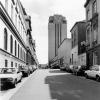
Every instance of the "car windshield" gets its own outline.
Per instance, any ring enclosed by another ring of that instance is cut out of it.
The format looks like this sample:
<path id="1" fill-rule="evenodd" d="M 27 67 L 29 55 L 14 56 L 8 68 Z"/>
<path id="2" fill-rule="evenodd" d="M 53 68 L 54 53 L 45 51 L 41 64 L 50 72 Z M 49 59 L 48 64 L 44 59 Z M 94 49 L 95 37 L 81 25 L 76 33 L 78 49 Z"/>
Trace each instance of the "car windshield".
<path id="1" fill-rule="evenodd" d="M 16 73 L 16 72 L 15 68 L 0 68 L 0 74 L 12 74 Z"/>

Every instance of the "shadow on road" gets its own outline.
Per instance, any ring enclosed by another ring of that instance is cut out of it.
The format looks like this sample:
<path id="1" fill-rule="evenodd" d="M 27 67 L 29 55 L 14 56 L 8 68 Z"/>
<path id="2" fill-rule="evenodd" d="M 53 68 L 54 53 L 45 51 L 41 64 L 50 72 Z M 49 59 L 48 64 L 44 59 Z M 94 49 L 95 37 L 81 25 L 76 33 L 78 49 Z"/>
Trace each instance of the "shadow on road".
<path id="1" fill-rule="evenodd" d="M 62 71 L 59 69 L 53 70 L 53 69 L 48 72 L 53 73 L 66 73 L 66 71 Z"/>
<path id="2" fill-rule="evenodd" d="M 69 74 L 61 74 L 57 75 L 47 76 L 45 80 L 45 83 L 49 85 L 50 92 L 51 94 L 51 98 L 55 100 L 100 100 L 100 83 L 94 82 L 96 81 L 86 80 L 85 78 L 79 77 Z M 58 70 L 51 70 L 50 73 L 63 73 L 62 71 Z"/>

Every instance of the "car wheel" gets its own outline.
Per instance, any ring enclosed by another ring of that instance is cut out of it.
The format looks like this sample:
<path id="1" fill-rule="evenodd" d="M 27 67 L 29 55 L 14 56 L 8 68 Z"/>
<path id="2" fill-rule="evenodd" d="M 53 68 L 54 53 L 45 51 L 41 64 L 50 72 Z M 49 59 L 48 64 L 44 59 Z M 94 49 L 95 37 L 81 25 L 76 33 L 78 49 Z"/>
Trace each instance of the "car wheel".
<path id="1" fill-rule="evenodd" d="M 17 82 L 17 80 L 15 80 L 14 84 L 13 82 L 13 86 L 15 89 Z"/>
<path id="2" fill-rule="evenodd" d="M 96 77 L 96 81 L 100 81 L 100 78 L 97 74 Z"/>
<path id="3" fill-rule="evenodd" d="M 88 75 L 86 74 L 85 75 L 85 76 L 88 80 Z"/>
<path id="4" fill-rule="evenodd" d="M 21 82 L 22 78 L 21 76 L 21 79 L 18 81 Z"/>
<path id="5" fill-rule="evenodd" d="M 76 76 L 78 76 L 78 72 L 76 72 Z"/>

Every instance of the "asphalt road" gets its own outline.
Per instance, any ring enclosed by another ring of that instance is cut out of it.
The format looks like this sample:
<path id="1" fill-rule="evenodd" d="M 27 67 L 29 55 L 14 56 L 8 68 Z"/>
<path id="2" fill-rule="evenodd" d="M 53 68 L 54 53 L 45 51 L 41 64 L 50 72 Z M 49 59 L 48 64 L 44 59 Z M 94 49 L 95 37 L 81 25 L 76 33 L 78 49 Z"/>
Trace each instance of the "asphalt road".
<path id="1" fill-rule="evenodd" d="M 96 82 L 96 81 L 90 79 L 86 79 L 85 77 L 71 75 L 71 74 L 58 70 L 48 69 L 49 70 L 42 69 L 44 70 L 37 70 L 35 74 L 31 75 L 27 80 L 19 89 L 10 99 L 11 100 L 100 100 L 100 82 Z"/>

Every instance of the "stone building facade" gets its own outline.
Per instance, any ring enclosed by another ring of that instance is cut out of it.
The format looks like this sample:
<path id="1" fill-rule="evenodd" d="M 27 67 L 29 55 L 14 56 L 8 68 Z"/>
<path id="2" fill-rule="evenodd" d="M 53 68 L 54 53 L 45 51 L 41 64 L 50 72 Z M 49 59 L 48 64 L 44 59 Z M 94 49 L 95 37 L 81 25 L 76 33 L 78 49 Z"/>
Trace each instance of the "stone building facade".
<path id="1" fill-rule="evenodd" d="M 26 20 L 26 16 L 28 16 L 24 8 L 19 0 L 0 0 L 0 43 L 1 41 L 0 46 L 0 67 L 5 67 L 3 68 L 8 67 L 22 67 L 26 66 L 27 62 L 26 58 L 27 54 L 27 44 L 30 47 L 27 43 L 28 31 L 28 24 Z M 33 47 L 34 49 L 34 45 L 32 45 Z M 32 50 L 31 52 L 33 52 Z"/>
<path id="2" fill-rule="evenodd" d="M 86 65 L 86 49 L 85 45 L 86 39 L 86 21 L 78 21 L 80 22 L 76 22 L 72 28 L 71 31 L 72 43 L 71 58 L 71 63 L 75 65 Z"/>
<path id="3" fill-rule="evenodd" d="M 96 64 L 100 64 L 100 0 L 86 0 L 86 2 L 84 6 L 86 10 L 86 19 L 87 23 L 86 36 L 86 43 L 87 57 L 87 66 L 91 66 Z"/>

